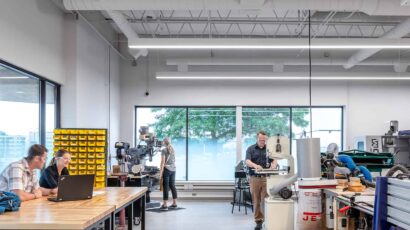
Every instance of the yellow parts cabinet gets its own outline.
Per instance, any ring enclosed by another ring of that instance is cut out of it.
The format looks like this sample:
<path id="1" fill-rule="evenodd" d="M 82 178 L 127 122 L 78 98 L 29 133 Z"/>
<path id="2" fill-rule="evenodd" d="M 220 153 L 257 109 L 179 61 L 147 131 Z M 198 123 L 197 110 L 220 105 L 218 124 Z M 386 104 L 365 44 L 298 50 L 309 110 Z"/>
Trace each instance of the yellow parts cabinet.
<path id="1" fill-rule="evenodd" d="M 102 152 L 100 153 L 104 152 L 105 152 L 105 151 L 104 147 L 96 147 L 94 148 L 95 152 Z"/>
<path id="2" fill-rule="evenodd" d="M 105 186 L 107 146 L 107 129 L 80 129 L 70 128 L 68 129 L 55 129 L 53 138 L 54 142 L 53 150 L 56 152 L 62 148 L 67 149 L 71 154 L 71 159 L 70 164 L 68 167 L 70 175 L 78 175 L 95 174 L 96 176 L 95 187 L 101 188 Z"/>
<path id="3" fill-rule="evenodd" d="M 78 165 L 74 164 L 70 164 L 68 168 L 70 169 L 68 170 L 76 170 Z"/>
<path id="4" fill-rule="evenodd" d="M 88 147 L 87 150 L 90 154 L 91 153 L 95 152 L 95 148 L 93 147 Z"/>
<path id="5" fill-rule="evenodd" d="M 96 188 L 101 188 L 105 187 L 105 183 L 103 182 L 96 182 L 95 185 Z"/>
<path id="6" fill-rule="evenodd" d="M 78 148 L 76 147 L 70 147 L 69 150 L 71 153 L 75 153 L 78 152 Z"/>

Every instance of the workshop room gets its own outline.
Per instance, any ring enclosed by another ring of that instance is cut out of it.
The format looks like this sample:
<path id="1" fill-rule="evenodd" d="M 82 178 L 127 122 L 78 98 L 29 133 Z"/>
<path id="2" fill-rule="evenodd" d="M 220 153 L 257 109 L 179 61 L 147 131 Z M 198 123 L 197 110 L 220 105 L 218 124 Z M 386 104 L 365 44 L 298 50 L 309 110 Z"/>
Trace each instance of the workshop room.
<path id="1" fill-rule="evenodd" d="M 0 229 L 179 230 L 311 230 L 326 229 L 349 230 L 410 230 L 410 0 L 18 0 L 1 0 L 0 9 Z"/>

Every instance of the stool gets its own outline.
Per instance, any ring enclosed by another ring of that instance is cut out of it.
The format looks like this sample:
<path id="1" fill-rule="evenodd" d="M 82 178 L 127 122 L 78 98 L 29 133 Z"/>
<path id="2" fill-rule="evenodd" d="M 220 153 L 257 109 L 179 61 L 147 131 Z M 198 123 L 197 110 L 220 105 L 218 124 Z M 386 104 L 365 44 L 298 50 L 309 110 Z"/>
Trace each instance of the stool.
<path id="1" fill-rule="evenodd" d="M 247 191 L 250 197 L 251 205 L 252 212 L 253 212 L 252 195 L 251 197 L 250 186 L 248 185 L 248 181 L 247 183 L 246 178 L 238 178 L 236 181 L 235 186 L 235 190 L 234 188 L 233 195 L 232 208 L 231 213 L 233 213 L 234 207 L 236 205 L 238 205 L 238 209 L 240 212 L 241 205 L 243 205 L 245 209 L 245 213 L 247 216 L 247 212 L 246 201 L 244 195 L 244 191 Z M 237 199 L 236 194 L 239 193 L 239 199 Z"/>

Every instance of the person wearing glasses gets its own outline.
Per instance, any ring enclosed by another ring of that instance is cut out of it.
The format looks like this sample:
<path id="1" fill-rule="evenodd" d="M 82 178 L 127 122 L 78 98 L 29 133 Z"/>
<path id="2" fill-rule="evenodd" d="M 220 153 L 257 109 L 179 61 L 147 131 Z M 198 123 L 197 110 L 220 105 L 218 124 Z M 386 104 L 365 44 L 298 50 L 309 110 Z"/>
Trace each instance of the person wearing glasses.
<path id="1" fill-rule="evenodd" d="M 277 163 L 273 160 L 269 158 L 267 154 L 266 143 L 268 138 L 265 132 L 261 130 L 257 134 L 257 143 L 247 148 L 246 155 L 246 164 L 249 170 L 248 171 L 250 177 L 249 181 L 254 211 L 254 219 L 256 223 L 255 230 L 262 229 L 262 225 L 264 221 L 264 216 L 263 209 L 264 199 L 268 196 L 267 191 L 267 183 L 265 174 L 257 174 L 256 172 L 263 169 L 268 168 L 275 168 Z"/>
<path id="2" fill-rule="evenodd" d="M 16 162 L 10 164 L 1 172 L 0 177 L 0 191 L 12 192 L 19 196 L 20 200 L 24 201 L 36 199 L 53 193 L 52 189 L 41 188 L 36 174 L 36 169 L 42 169 L 47 160 L 47 154 L 48 150 L 43 146 L 38 144 L 34 144 L 29 148 L 28 153 L 26 157 Z"/>
<path id="3" fill-rule="evenodd" d="M 67 150 L 63 149 L 59 149 L 55 154 L 55 156 L 50 162 L 49 166 L 44 170 L 42 172 L 40 179 L 40 187 L 47 189 L 52 189 L 52 193 L 57 193 L 58 189 L 58 180 L 60 176 L 65 175 L 69 175 L 69 172 L 67 168 L 71 160 L 71 155 Z"/>

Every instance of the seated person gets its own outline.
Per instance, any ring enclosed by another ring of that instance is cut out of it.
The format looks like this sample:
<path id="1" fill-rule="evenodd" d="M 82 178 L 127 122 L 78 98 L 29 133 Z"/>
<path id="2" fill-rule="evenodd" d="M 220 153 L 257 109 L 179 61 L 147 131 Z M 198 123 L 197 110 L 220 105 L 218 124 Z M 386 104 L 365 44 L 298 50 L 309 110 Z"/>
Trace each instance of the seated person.
<path id="1" fill-rule="evenodd" d="M 69 175 L 68 169 L 67 168 L 69 164 L 71 159 L 71 155 L 70 154 L 67 150 L 63 149 L 59 149 L 55 154 L 55 156 L 51 161 L 49 166 L 44 170 L 43 171 L 40 178 L 40 186 L 43 188 L 49 189 L 53 189 L 53 193 L 57 193 L 58 180 L 61 175 Z"/>
<path id="2" fill-rule="evenodd" d="M 44 165 L 47 160 L 47 154 L 48 150 L 43 146 L 38 144 L 34 144 L 29 148 L 28 153 L 26 157 L 16 162 L 10 164 L 1 172 L 0 177 L 0 191 L 12 192 L 19 196 L 22 201 L 32 200 L 33 199 L 40 198 L 44 195 L 48 195 L 52 193 L 50 189 L 40 188 L 35 169 L 42 169 Z"/>

